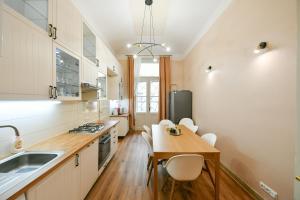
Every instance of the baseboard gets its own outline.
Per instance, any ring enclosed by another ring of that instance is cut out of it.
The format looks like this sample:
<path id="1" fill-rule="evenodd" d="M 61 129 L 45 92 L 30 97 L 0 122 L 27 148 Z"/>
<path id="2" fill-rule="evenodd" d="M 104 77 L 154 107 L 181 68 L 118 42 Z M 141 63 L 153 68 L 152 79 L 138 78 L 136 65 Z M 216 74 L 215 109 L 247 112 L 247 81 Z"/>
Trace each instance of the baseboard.
<path id="1" fill-rule="evenodd" d="M 248 185 L 243 181 L 236 175 L 227 168 L 222 164 L 220 166 L 223 171 L 230 177 L 232 178 L 234 182 L 235 182 L 246 192 L 254 199 L 257 200 L 264 200 L 261 196 Z"/>

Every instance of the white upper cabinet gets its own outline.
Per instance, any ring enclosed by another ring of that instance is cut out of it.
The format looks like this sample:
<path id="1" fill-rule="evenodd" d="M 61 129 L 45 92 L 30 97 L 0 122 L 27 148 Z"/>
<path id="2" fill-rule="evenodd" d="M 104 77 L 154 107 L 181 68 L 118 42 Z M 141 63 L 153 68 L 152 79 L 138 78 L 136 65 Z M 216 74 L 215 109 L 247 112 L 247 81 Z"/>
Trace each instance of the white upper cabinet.
<path id="1" fill-rule="evenodd" d="M 91 30 L 86 23 L 83 23 L 83 56 L 89 60 L 91 62 L 98 66 L 99 66 L 99 62 L 96 57 L 97 56 L 96 41 L 96 36 Z"/>
<path id="2" fill-rule="evenodd" d="M 54 6 L 53 19 L 54 35 L 55 33 L 54 38 L 56 42 L 62 45 L 80 56 L 82 51 L 82 19 L 80 13 L 71 1 L 72 0 L 56 0 L 53 2 Z"/>
<path id="3" fill-rule="evenodd" d="M 40 11 L 35 7 L 39 6 L 34 4 L 29 4 L 29 2 L 38 2 L 36 1 L 28 1 L 5 0 L 2 12 L 2 55 L 0 58 L 0 95 L 1 99 L 48 99 L 49 95 L 49 86 L 52 82 L 52 42 L 47 33 L 47 14 L 49 11 L 48 1 L 37 1 L 45 3 L 40 5 Z M 34 15 L 41 16 L 40 20 L 37 18 L 33 18 Z M 38 15 L 38 13 L 43 13 L 44 15 Z"/>
<path id="4" fill-rule="evenodd" d="M 81 100 L 80 75 L 80 70 L 81 70 L 80 66 L 81 62 L 80 58 L 70 51 L 63 47 L 57 44 L 54 44 L 54 58 L 55 68 L 53 76 L 53 90 L 53 94 L 52 98 L 60 100 Z"/>
<path id="5" fill-rule="evenodd" d="M 15 11 L 19 14 L 21 15 L 43 30 L 47 32 L 48 30 L 48 24 L 52 24 L 52 12 L 53 4 L 52 0 L 37 0 L 39 1 L 33 0 L 4 0 L 4 3 Z"/>

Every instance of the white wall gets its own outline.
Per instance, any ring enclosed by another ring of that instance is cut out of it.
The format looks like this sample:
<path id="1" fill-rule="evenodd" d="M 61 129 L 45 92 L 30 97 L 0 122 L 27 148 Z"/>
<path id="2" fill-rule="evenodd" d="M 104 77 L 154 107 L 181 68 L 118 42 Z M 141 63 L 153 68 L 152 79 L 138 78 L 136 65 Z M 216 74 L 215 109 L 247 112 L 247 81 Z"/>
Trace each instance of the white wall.
<path id="1" fill-rule="evenodd" d="M 24 102 L 8 101 L 0 101 L 0 125 L 14 125 L 20 130 L 20 134 L 24 141 L 24 147 L 28 147 L 34 144 L 60 134 L 64 133 L 73 128 L 84 123 L 94 121 L 98 119 L 97 103 L 74 102 L 57 104 L 49 103 L 49 101 L 30 101 Z M 9 155 L 10 144 L 14 137 L 14 133 L 12 129 L 0 129 L 0 158 Z"/>
<path id="2" fill-rule="evenodd" d="M 184 87 L 193 91 L 193 117 L 200 128 L 200 133 L 215 132 L 218 136 L 217 146 L 221 151 L 221 160 L 223 164 L 236 174 L 266 199 L 271 199 L 259 187 L 259 181 L 263 181 L 280 194 L 278 200 L 292 200 L 294 189 L 294 161 L 297 118 L 296 114 L 297 104 L 296 98 L 297 52 L 297 0 L 232 0 L 231 4 L 193 49 L 184 60 Z M 268 41 L 272 46 L 271 51 L 261 55 L 254 55 L 253 50 L 260 41 Z M 213 66 L 214 71 L 208 74 L 204 71 L 209 65 Z"/>

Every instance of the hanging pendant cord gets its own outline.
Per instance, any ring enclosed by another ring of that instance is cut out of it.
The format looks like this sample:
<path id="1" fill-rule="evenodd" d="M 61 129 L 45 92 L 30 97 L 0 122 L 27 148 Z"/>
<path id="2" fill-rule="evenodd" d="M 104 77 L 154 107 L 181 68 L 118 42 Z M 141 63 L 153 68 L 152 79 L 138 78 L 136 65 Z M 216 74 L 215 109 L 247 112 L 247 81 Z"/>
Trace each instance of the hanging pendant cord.
<path id="1" fill-rule="evenodd" d="M 146 4 L 144 7 L 144 13 L 142 26 L 141 33 L 140 43 L 142 43 L 143 36 L 144 26 L 145 17 L 146 9 Z"/>

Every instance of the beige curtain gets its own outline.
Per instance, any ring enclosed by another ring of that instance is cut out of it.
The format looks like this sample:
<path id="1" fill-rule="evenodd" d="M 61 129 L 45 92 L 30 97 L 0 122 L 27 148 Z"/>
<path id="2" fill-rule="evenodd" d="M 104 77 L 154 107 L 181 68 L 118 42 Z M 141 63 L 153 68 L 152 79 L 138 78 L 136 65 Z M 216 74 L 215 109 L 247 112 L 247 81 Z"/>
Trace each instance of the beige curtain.
<path id="1" fill-rule="evenodd" d="M 134 60 L 133 56 L 128 56 L 128 70 L 129 78 L 128 76 L 129 84 L 129 128 L 133 130 L 135 126 L 135 107 L 134 90 Z"/>
<path id="2" fill-rule="evenodd" d="M 160 80 L 160 87 L 159 106 L 159 120 L 165 119 L 167 118 L 168 108 L 168 97 L 170 89 L 170 56 L 164 56 L 160 57 Z"/>

